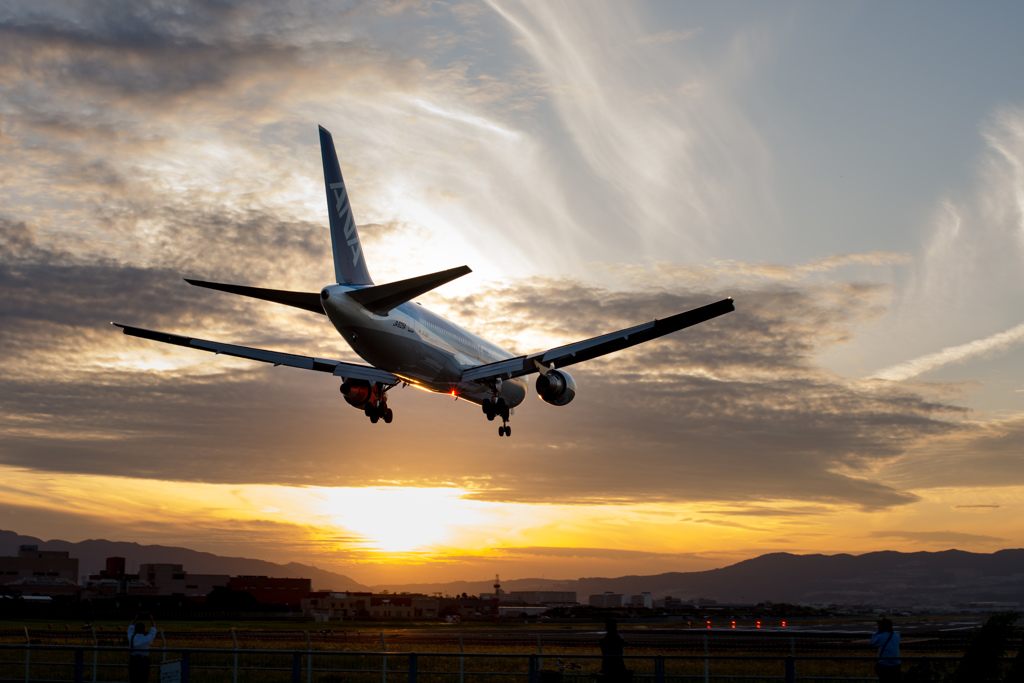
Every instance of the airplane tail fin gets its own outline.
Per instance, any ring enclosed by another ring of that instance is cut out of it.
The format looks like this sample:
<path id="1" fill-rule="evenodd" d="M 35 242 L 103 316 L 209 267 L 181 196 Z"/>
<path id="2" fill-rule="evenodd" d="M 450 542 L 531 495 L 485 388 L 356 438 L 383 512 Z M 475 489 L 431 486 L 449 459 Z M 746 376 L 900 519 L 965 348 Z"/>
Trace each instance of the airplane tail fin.
<path id="1" fill-rule="evenodd" d="M 336 281 L 340 284 L 369 285 L 374 284 L 366 266 L 340 167 L 331 133 L 320 126 L 319 131 L 333 251 Z"/>

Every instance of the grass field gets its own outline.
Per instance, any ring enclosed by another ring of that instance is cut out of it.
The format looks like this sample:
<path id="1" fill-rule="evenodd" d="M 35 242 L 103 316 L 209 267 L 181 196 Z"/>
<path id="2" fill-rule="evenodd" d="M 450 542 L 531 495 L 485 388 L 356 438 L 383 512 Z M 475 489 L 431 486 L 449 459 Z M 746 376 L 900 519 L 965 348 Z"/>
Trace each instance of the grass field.
<path id="1" fill-rule="evenodd" d="M 289 681 L 297 660 L 304 681 L 368 681 L 406 680 L 414 652 L 418 679 L 436 683 L 512 683 L 509 674 L 528 675 L 530 654 L 544 670 L 555 671 L 557 658 L 580 667 L 565 674 L 562 683 L 588 683 L 600 666 L 598 643 L 604 624 L 577 624 L 567 627 L 514 624 L 461 624 L 301 623 L 246 621 L 158 622 L 164 634 L 154 643 L 153 660 L 181 657 L 180 650 L 189 649 L 193 681 Z M 824 632 L 685 629 L 677 623 L 670 628 L 620 626 L 621 633 L 629 644 L 627 666 L 652 682 L 659 666 L 669 681 L 704 681 L 705 667 L 712 681 L 782 679 L 785 655 L 796 654 L 799 675 L 873 680 L 873 652 L 862 633 Z M 0 622 L 0 679 L 23 680 L 26 634 L 30 642 L 31 679 L 68 680 L 73 646 L 84 648 L 88 680 L 117 681 L 125 679 L 124 622 L 109 622 L 56 624 L 24 620 Z M 910 637 L 905 640 L 905 656 L 960 657 L 966 640 L 962 637 Z M 93 643 L 101 647 L 93 663 Z"/>

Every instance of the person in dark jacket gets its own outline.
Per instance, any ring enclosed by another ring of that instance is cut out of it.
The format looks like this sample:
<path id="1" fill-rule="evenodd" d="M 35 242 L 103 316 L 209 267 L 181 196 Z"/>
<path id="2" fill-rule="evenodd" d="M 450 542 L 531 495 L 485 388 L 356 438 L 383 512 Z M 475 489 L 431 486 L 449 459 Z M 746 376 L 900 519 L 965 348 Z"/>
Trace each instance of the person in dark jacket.
<path id="1" fill-rule="evenodd" d="M 627 643 L 619 634 L 617 630 L 617 622 L 613 619 L 607 619 L 606 624 L 606 635 L 600 639 L 599 644 L 602 655 L 602 665 L 599 675 L 602 681 L 616 682 L 627 681 L 631 679 L 631 672 L 626 669 L 624 661 L 624 649 Z"/>
<path id="2" fill-rule="evenodd" d="M 900 681 L 901 677 L 899 651 L 900 635 L 893 630 L 893 622 L 887 618 L 882 618 L 877 623 L 877 631 L 871 636 L 870 643 L 877 648 L 879 659 L 875 666 L 875 670 L 881 682 Z"/>

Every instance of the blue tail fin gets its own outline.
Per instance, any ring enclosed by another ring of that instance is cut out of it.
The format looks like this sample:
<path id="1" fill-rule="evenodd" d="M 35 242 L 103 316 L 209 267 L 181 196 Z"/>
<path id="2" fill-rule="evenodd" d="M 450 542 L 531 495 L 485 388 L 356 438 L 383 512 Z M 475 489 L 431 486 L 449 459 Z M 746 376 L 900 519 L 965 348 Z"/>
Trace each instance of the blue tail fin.
<path id="1" fill-rule="evenodd" d="M 336 281 L 340 284 L 372 285 L 373 281 L 368 272 L 341 172 L 331 133 L 321 126 L 319 131 L 333 251 Z"/>

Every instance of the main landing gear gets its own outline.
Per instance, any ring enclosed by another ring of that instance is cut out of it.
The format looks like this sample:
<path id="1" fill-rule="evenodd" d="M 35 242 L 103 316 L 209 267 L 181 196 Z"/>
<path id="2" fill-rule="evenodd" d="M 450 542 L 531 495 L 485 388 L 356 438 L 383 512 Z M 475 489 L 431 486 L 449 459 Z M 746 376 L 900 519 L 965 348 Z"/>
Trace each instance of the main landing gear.
<path id="1" fill-rule="evenodd" d="M 381 418 L 387 424 L 391 423 L 393 419 L 393 411 L 387 407 L 386 402 L 382 400 L 378 405 L 368 405 L 364 410 L 364 414 L 370 419 L 371 423 L 376 424 Z"/>
<path id="2" fill-rule="evenodd" d="M 368 382 L 359 380 L 343 382 L 340 387 L 340 391 L 350 405 L 358 409 L 362 409 L 371 422 L 375 424 L 381 419 L 386 423 L 390 424 L 393 419 L 393 412 L 387 405 L 387 393 L 391 387 L 378 383 L 372 385 Z"/>
<path id="3" fill-rule="evenodd" d="M 510 410 L 502 397 L 495 397 L 493 400 L 482 403 L 482 409 L 488 420 L 491 421 L 500 416 L 504 424 L 498 428 L 499 437 L 507 436 L 511 436 L 511 429 L 508 423 L 510 415 Z"/>

